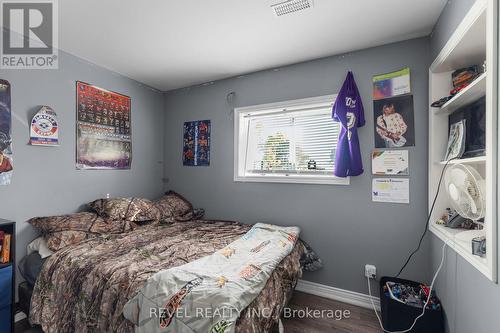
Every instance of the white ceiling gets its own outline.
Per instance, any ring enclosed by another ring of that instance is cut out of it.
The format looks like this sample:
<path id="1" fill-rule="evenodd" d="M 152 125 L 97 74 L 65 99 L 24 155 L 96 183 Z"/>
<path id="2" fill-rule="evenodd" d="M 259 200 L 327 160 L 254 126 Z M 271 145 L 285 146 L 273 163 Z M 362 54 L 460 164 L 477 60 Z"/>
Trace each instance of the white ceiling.
<path id="1" fill-rule="evenodd" d="M 447 0 L 314 0 L 314 8 L 276 18 L 269 6 L 279 1 L 267 0 L 97 0 L 73 1 L 59 1 L 59 17 L 60 49 L 164 91 L 266 69 L 422 36 L 429 35 Z"/>

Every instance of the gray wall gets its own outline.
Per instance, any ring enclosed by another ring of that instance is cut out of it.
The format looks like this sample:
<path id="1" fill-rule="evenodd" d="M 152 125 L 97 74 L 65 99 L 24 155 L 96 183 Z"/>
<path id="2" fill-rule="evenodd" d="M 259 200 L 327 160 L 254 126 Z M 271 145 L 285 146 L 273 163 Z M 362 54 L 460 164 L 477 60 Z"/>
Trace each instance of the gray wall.
<path id="1" fill-rule="evenodd" d="M 500 325 L 500 286 L 489 281 L 477 270 L 452 250 L 448 249 L 446 263 L 437 283 L 437 292 L 444 304 L 448 332 L 457 333 L 463 333 L 478 332 L 483 333 L 498 332 Z M 432 54 L 437 55 L 463 18 L 474 2 L 473 0 L 453 0 L 448 3 L 437 24 L 431 40 Z M 441 259 L 441 248 L 443 243 L 436 236 L 431 236 L 431 247 L 433 270 L 437 268 Z"/>
<path id="2" fill-rule="evenodd" d="M 318 272 L 306 274 L 304 278 L 311 281 L 349 290 L 366 293 L 367 289 L 363 265 L 370 263 L 377 265 L 379 275 L 396 274 L 406 255 L 416 246 L 417 237 L 424 228 L 427 203 L 427 184 L 428 106 L 428 74 L 430 47 L 428 38 L 422 38 L 289 66 L 273 71 L 265 71 L 194 87 L 173 91 L 166 94 L 165 145 L 165 173 L 170 181 L 164 188 L 176 190 L 191 200 L 195 206 L 205 208 L 209 218 L 231 219 L 249 223 L 261 221 L 279 224 L 296 225 L 302 227 L 302 237 L 312 245 L 325 262 L 325 268 Z M 337 93 L 349 69 L 353 71 L 364 103 L 367 125 L 359 130 L 365 173 L 361 176 L 352 178 L 350 186 L 256 183 L 233 183 L 233 116 L 226 102 L 226 95 L 233 90 L 236 94 L 234 106 L 244 106 Z M 410 66 L 414 97 L 416 132 L 416 147 L 410 149 L 411 187 L 411 205 L 372 203 L 371 196 L 370 153 L 374 147 L 373 112 L 371 96 L 371 81 L 373 75 L 401 69 Z M 211 163 L 210 167 L 183 167 L 181 159 L 183 121 L 212 119 L 212 140 Z M 413 279 L 427 280 L 429 252 L 426 245 L 406 272 Z"/>
<path id="3" fill-rule="evenodd" d="M 7 186 L 0 186 L 0 217 L 17 221 L 17 253 L 19 258 L 25 254 L 26 244 L 36 236 L 35 230 L 25 221 L 31 217 L 75 212 L 85 203 L 109 193 L 113 196 L 139 196 L 152 197 L 160 195 L 162 191 L 163 159 L 163 94 L 139 83 L 60 51 L 59 70 L 4 70 L 0 72 L 0 77 L 11 82 L 13 121 L 12 122 L 14 169 L 12 183 Z M 79 171 L 75 169 L 75 126 L 76 114 L 75 83 L 77 79 L 130 96 L 132 103 L 133 158 L 131 170 L 121 171 Z M 61 147 L 40 147 L 28 145 L 29 135 L 28 123 L 40 105 L 49 105 L 58 113 Z"/>
<path id="4" fill-rule="evenodd" d="M 431 52 L 432 56 L 431 61 L 432 62 L 460 23 L 467 12 L 475 2 L 477 0 L 448 0 L 448 1 L 441 14 L 435 26 L 431 35 Z"/>

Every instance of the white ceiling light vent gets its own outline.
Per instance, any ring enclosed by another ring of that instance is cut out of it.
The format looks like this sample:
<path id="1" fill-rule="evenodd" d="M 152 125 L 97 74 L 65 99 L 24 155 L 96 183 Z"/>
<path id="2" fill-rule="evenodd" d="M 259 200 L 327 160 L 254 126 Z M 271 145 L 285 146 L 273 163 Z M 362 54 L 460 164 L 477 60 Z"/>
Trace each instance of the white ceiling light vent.
<path id="1" fill-rule="evenodd" d="M 313 0 L 288 0 L 272 5 L 271 6 L 275 15 L 278 17 L 289 14 L 299 11 L 309 9 L 313 7 Z"/>

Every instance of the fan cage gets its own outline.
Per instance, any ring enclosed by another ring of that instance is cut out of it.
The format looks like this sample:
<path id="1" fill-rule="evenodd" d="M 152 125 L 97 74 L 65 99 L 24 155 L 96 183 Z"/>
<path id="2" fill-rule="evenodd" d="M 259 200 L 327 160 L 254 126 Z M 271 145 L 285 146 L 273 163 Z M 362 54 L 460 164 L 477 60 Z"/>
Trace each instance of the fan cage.
<path id="1" fill-rule="evenodd" d="M 445 185 L 452 207 L 462 216 L 472 220 L 476 223 L 482 224 L 479 220 L 483 219 L 486 211 L 484 185 L 484 180 L 475 168 L 462 164 L 455 164 L 446 171 L 445 178 Z M 450 187 L 453 183 L 455 189 L 459 190 L 459 199 L 454 201 L 453 196 L 450 192 Z M 471 198 L 473 202 L 470 201 Z"/>

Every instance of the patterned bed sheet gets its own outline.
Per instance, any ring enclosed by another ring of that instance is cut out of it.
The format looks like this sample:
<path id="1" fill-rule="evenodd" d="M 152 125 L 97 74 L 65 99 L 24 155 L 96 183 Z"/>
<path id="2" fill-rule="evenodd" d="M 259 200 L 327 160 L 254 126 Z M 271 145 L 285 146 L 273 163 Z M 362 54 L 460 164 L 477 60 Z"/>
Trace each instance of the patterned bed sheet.
<path id="1" fill-rule="evenodd" d="M 41 325 L 45 333 L 62 332 L 134 332 L 134 325 L 123 317 L 123 308 L 128 301 L 133 298 L 151 276 L 162 270 L 178 266 L 209 255 L 222 249 L 246 233 L 252 226 L 230 221 L 199 220 L 195 221 L 147 225 L 126 233 L 102 236 L 87 240 L 80 244 L 58 251 L 47 260 L 36 282 L 31 303 L 30 323 Z M 241 314 L 236 324 L 236 332 L 242 333 L 253 332 L 271 332 L 302 273 L 300 259 L 304 252 L 304 247 L 301 242 L 297 242 L 291 253 L 277 266 L 261 292 Z M 262 309 L 266 309 L 267 316 L 247 315 L 251 313 L 263 313 Z"/>

